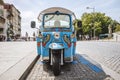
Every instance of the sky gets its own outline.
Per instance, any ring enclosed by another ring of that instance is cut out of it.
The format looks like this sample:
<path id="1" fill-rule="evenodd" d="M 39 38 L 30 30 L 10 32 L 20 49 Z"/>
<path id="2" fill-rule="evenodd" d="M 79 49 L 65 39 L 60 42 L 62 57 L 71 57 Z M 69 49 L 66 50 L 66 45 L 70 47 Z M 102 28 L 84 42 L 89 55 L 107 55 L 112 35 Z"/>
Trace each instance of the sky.
<path id="1" fill-rule="evenodd" d="M 95 12 L 99 12 L 107 14 L 105 15 L 110 17 L 114 20 L 118 20 L 116 21 L 120 22 L 120 0 L 4 0 L 5 3 L 9 3 L 14 5 L 21 13 L 21 18 L 22 18 L 21 22 L 22 36 L 25 36 L 25 33 L 28 32 L 29 36 L 32 36 L 34 31 L 35 32 L 38 30 L 30 28 L 30 22 L 34 20 L 35 21 L 38 23 L 37 16 L 38 18 L 39 13 L 43 10 L 51 7 L 61 7 L 66 8 L 74 12 L 77 18 L 80 19 L 83 13 L 87 12 L 89 13 L 93 11 L 92 9 L 86 9 L 86 7 L 90 7 L 93 8 L 93 7 L 95 8 Z M 37 25 L 38 28 L 39 25 L 38 25 Z"/>

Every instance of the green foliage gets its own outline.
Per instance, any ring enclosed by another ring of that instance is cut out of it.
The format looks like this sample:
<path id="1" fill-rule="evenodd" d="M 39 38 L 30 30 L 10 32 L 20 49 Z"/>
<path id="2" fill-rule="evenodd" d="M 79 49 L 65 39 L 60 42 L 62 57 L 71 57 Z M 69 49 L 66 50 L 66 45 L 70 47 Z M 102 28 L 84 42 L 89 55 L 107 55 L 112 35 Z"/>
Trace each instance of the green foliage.
<path id="1" fill-rule="evenodd" d="M 82 19 L 82 23 L 83 27 L 82 25 L 83 33 L 86 34 L 90 34 L 91 30 L 93 32 L 94 29 L 97 37 L 99 34 L 103 34 L 108 33 L 108 27 L 110 24 L 114 24 L 114 22 L 111 18 L 107 16 L 103 13 L 97 12 L 93 13 L 84 13 L 81 18 Z"/>
<path id="2" fill-rule="evenodd" d="M 117 24 L 116 27 L 115 32 L 120 31 L 120 24 Z"/>

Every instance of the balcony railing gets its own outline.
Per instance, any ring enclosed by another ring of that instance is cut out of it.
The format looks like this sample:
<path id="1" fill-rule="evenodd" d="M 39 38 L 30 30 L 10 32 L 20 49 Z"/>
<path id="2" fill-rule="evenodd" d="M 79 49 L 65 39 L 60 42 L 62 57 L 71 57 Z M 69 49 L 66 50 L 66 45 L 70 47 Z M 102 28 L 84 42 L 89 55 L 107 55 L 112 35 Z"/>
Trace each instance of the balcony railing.
<path id="1" fill-rule="evenodd" d="M 7 18 L 10 19 L 14 16 L 13 15 L 11 10 L 7 10 L 7 15 L 8 13 Z"/>
<path id="2" fill-rule="evenodd" d="M 21 28 L 17 28 L 19 29 L 17 30 L 21 32 Z"/>
<path id="3" fill-rule="evenodd" d="M 4 33 L 3 32 L 3 28 L 0 28 L 0 34 Z"/>
<path id="4" fill-rule="evenodd" d="M 0 21 L 1 23 L 5 23 L 5 18 L 1 16 L 0 17 Z"/>
<path id="5" fill-rule="evenodd" d="M 5 28 L 5 24 L 1 22 L 0 23 L 0 28 Z"/>

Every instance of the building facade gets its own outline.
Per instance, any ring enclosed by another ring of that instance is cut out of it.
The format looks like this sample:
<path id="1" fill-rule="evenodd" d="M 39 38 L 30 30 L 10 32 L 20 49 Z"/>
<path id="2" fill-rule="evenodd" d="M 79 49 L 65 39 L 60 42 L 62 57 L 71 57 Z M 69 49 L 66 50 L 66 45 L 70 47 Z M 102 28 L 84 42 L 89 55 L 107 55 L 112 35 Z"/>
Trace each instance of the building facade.
<path id="1" fill-rule="evenodd" d="M 13 13 L 12 21 L 14 34 L 15 37 L 18 38 L 21 36 L 21 20 L 20 13 L 18 9 L 16 9 L 14 5 L 11 5 L 12 7 L 11 6 L 12 10 L 12 15 Z"/>
<path id="2" fill-rule="evenodd" d="M 0 11 L 4 11 L 0 13 L 1 14 L 0 23 L 0 31 L 1 39 L 0 40 L 4 41 L 5 40 L 14 40 L 18 38 L 20 38 L 21 34 L 21 22 L 20 11 L 17 9 L 16 9 L 14 5 L 5 3 L 4 5 L 1 5 Z"/>
<path id="3" fill-rule="evenodd" d="M 6 29 L 5 24 L 6 20 L 4 14 L 4 9 L 3 5 L 0 5 L 0 41 L 1 41 L 5 40 L 6 34 Z"/>

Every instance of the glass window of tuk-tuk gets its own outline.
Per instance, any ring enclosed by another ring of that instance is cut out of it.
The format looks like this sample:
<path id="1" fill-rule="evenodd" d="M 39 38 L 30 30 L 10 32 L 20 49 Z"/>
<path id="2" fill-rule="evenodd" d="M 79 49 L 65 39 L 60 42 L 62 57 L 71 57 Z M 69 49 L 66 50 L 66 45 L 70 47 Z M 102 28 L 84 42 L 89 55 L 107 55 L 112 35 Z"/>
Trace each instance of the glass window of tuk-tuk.
<path id="1" fill-rule="evenodd" d="M 59 14 L 55 14 L 51 13 L 53 14 L 45 14 L 43 17 L 44 25 L 43 23 L 44 28 L 70 28 L 71 20 L 71 18 L 69 14 L 61 14 L 63 13 Z"/>

